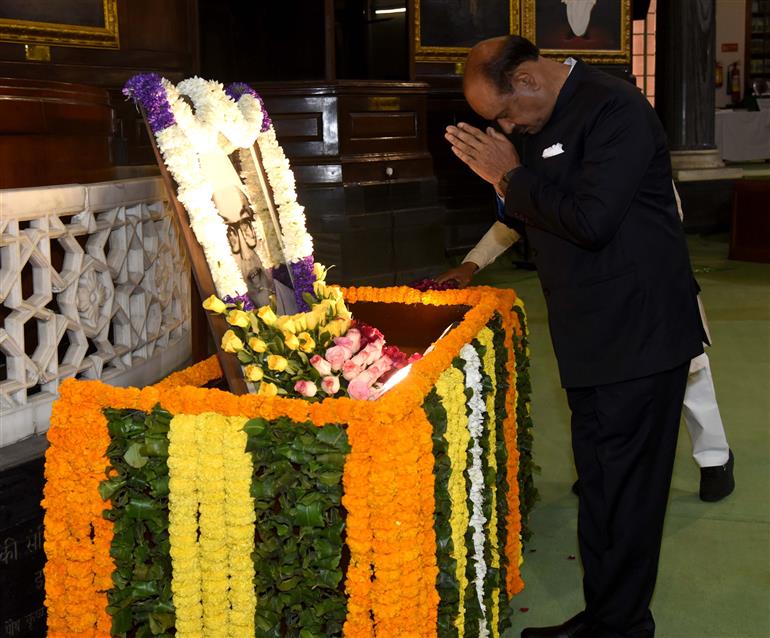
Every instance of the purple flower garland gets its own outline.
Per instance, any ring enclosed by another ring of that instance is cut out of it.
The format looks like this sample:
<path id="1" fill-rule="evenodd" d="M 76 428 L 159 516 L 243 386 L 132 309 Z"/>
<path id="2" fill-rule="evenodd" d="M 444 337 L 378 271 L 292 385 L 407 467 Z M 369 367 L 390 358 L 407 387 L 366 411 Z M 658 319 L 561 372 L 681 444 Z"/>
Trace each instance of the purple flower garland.
<path id="1" fill-rule="evenodd" d="M 261 110 L 263 114 L 263 119 L 260 131 L 264 133 L 272 126 L 272 121 L 269 116 L 263 100 L 259 94 L 251 87 L 247 84 L 238 82 L 239 83 L 232 83 L 225 88 L 225 93 L 232 99 L 237 102 L 241 96 L 248 93 L 254 97 L 259 102 Z"/>
<path id="2" fill-rule="evenodd" d="M 127 81 L 122 91 L 125 96 L 134 100 L 144 109 L 149 126 L 156 136 L 160 131 L 176 124 L 162 81 L 161 75 L 154 73 L 135 75 Z"/>

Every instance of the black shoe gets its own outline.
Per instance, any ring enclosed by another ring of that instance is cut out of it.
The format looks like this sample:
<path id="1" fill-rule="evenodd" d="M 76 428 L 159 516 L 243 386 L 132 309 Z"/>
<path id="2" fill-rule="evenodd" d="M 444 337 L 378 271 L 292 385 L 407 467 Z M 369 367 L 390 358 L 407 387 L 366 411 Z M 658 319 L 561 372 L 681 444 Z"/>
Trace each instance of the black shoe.
<path id="1" fill-rule="evenodd" d="M 580 492 L 580 481 L 576 480 L 573 484 L 571 488 L 571 490 L 574 495 L 579 496 Z"/>
<path id="2" fill-rule="evenodd" d="M 521 633 L 521 638 L 589 638 L 588 632 L 590 628 L 586 621 L 584 612 L 581 612 L 561 625 L 548 627 L 536 628 L 525 628 Z"/>
<path id="3" fill-rule="evenodd" d="M 701 474 L 699 495 L 701 500 L 708 502 L 715 502 L 724 498 L 733 492 L 735 487 L 734 472 L 734 456 L 732 450 L 730 450 L 728 460 L 726 464 L 720 466 L 704 467 L 700 470 Z"/>

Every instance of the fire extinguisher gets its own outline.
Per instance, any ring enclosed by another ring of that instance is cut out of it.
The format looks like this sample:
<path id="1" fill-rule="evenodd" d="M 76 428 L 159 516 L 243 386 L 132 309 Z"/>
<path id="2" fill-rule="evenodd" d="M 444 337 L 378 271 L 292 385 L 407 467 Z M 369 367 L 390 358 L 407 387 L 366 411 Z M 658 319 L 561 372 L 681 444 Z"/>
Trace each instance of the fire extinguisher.
<path id="1" fill-rule="evenodd" d="M 721 63 L 717 60 L 715 68 L 715 87 L 720 89 L 723 85 L 723 67 Z"/>
<path id="2" fill-rule="evenodd" d="M 738 67 L 738 63 L 737 61 L 728 66 L 728 81 L 726 84 L 726 91 L 731 97 L 731 102 L 735 104 L 739 103 L 741 98 L 741 86 L 740 71 Z"/>

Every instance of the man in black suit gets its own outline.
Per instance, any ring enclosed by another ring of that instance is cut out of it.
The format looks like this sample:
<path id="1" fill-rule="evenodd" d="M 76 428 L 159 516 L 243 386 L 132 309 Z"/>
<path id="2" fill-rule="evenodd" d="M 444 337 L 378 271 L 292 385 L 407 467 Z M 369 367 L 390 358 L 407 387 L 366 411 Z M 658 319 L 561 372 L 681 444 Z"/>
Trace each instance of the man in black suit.
<path id="1" fill-rule="evenodd" d="M 521 134 L 520 154 L 505 136 L 490 127 L 484 132 L 464 123 L 448 127 L 446 136 L 456 155 L 493 186 L 504 200 L 507 221 L 525 224 L 547 304 L 552 341 L 572 415 L 572 446 L 581 487 L 578 528 L 586 609 L 560 626 L 524 629 L 521 638 L 652 638 L 655 628 L 649 606 L 655 582 L 665 512 L 689 362 L 703 351 L 703 334 L 696 301 L 696 289 L 672 187 L 670 159 L 662 126 L 646 99 L 631 83 L 609 76 L 573 59 L 564 64 L 541 57 L 535 45 L 517 35 L 484 41 L 473 48 L 467 60 L 464 81 L 466 99 L 477 114 L 496 123 L 507 134 Z"/>

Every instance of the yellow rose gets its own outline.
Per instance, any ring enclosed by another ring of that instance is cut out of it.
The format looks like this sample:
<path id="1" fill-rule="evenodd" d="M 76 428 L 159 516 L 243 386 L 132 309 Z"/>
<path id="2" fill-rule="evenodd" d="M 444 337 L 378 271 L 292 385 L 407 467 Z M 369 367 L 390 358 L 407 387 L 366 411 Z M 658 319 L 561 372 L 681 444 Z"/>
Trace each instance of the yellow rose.
<path id="1" fill-rule="evenodd" d="M 284 332 L 283 335 L 286 346 L 291 350 L 296 350 L 299 348 L 300 344 L 298 337 L 290 332 Z"/>
<path id="2" fill-rule="evenodd" d="M 321 263 L 315 261 L 314 265 L 313 270 L 316 280 L 321 282 L 325 281 L 327 270 Z"/>
<path id="3" fill-rule="evenodd" d="M 306 332 L 303 332 L 298 335 L 299 347 L 303 352 L 308 353 L 313 352 L 316 346 L 315 342 L 310 334 Z"/>
<path id="4" fill-rule="evenodd" d="M 226 304 L 214 295 L 210 295 L 202 304 L 204 309 L 220 314 L 225 312 L 227 308 Z"/>
<path id="5" fill-rule="evenodd" d="M 264 353 L 267 349 L 267 344 L 262 340 L 256 337 L 251 337 L 248 342 L 249 347 L 256 353 Z"/>
<path id="6" fill-rule="evenodd" d="M 287 369 L 288 363 L 287 359 L 279 355 L 269 355 L 267 360 L 269 369 L 272 370 L 281 372 Z"/>
<path id="7" fill-rule="evenodd" d="M 229 312 L 227 318 L 227 323 L 243 328 L 248 328 L 251 324 L 248 314 L 242 310 L 234 309 Z"/>
<path id="8" fill-rule="evenodd" d="M 261 381 L 264 375 L 262 368 L 253 364 L 245 366 L 244 371 L 245 377 L 250 381 Z"/>
<path id="9" fill-rule="evenodd" d="M 349 310 L 346 306 L 343 299 L 337 302 L 337 315 L 342 319 L 348 320 L 352 319 L 352 315 Z"/>
<path id="10" fill-rule="evenodd" d="M 230 353 L 235 353 L 243 349 L 244 345 L 240 338 L 231 330 L 227 330 L 222 338 L 221 346 L 224 351 Z"/>
<path id="11" fill-rule="evenodd" d="M 319 319 L 315 312 L 310 312 L 305 314 L 305 326 L 307 330 L 314 330 L 317 326 L 319 322 Z"/>
<path id="12" fill-rule="evenodd" d="M 322 281 L 316 280 L 313 285 L 314 292 L 317 298 L 321 299 L 327 297 L 327 288 L 326 284 Z"/>
<path id="13" fill-rule="evenodd" d="M 277 318 L 275 314 L 272 309 L 268 306 L 263 306 L 258 309 L 257 315 L 266 325 L 270 326 L 274 324 Z"/>
<path id="14" fill-rule="evenodd" d="M 307 318 L 305 313 L 301 313 L 293 316 L 293 320 L 297 331 L 304 331 L 308 329 L 307 322 Z"/>
<path id="15" fill-rule="evenodd" d="M 275 322 L 275 327 L 285 332 L 296 333 L 296 327 L 293 320 L 291 316 L 286 315 L 278 316 Z"/>
<path id="16" fill-rule="evenodd" d="M 257 395 L 272 397 L 277 395 L 278 389 L 276 385 L 268 382 L 263 381 L 260 385 Z"/>

